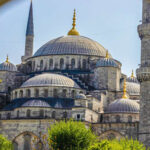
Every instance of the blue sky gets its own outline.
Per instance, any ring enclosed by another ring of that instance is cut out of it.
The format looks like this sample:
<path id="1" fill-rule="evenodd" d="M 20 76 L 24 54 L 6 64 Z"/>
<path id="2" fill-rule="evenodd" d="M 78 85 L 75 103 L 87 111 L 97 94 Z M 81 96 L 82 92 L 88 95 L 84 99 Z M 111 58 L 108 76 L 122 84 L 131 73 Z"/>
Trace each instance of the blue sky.
<path id="1" fill-rule="evenodd" d="M 122 63 L 122 72 L 130 76 L 132 69 L 136 70 L 136 69 L 140 63 L 140 40 L 138 36 L 137 30 L 137 26 L 140 22 L 142 14 L 142 1 L 140 0 L 78 0 L 33 0 L 34 20 L 35 37 L 34 40 L 34 52 L 45 43 L 52 39 L 66 34 L 71 29 L 73 10 L 75 7 L 77 14 L 77 29 L 81 35 L 85 36 L 97 41 L 107 49 L 108 49 L 114 58 L 118 60 Z M 10 4 L 6 5 L 0 9 L 0 54 L 0 62 L 5 61 L 6 55 L 9 54 L 10 60 L 12 62 L 15 64 L 19 64 L 21 61 L 21 57 L 24 53 L 25 41 L 25 34 L 30 3 L 30 0 L 18 0 L 21 2 L 17 2 L 11 5 Z"/>

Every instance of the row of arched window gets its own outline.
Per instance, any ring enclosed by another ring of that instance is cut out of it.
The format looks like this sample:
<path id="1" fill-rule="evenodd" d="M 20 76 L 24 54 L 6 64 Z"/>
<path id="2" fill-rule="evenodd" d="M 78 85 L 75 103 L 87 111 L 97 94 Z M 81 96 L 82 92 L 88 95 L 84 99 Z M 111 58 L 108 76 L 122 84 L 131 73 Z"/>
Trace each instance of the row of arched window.
<path id="1" fill-rule="evenodd" d="M 60 62 L 58 63 L 55 63 L 55 65 L 53 59 L 49 59 L 49 69 L 57 68 L 57 69 L 61 69 L 62 70 L 68 68 L 68 65 L 70 69 L 75 69 L 76 63 L 78 63 L 77 69 L 78 68 L 87 69 L 87 60 L 85 59 L 82 60 L 82 68 L 81 66 L 81 62 L 79 61 L 80 62 L 76 62 L 76 61 L 73 57 L 71 60 L 71 64 L 67 64 L 67 61 L 66 63 L 64 58 L 62 58 L 58 61 Z M 42 60 L 40 60 L 40 67 L 39 65 L 40 70 L 43 70 L 44 68 L 44 61 Z M 32 67 L 34 71 L 35 68 L 35 61 L 31 64 L 34 65 Z M 58 64 L 58 68 L 56 66 Z"/>
<path id="2" fill-rule="evenodd" d="M 31 97 L 31 90 L 29 89 L 27 89 L 25 93 L 25 94 L 24 96 L 24 91 L 22 90 L 18 91 L 20 92 L 16 91 L 15 90 L 14 98 L 16 98 L 20 97 L 18 98 L 29 97 L 27 98 Z M 63 89 L 60 94 L 59 90 L 58 92 L 58 89 L 53 89 L 53 97 L 56 98 L 60 97 L 65 98 L 67 98 L 67 94 L 68 94 L 66 89 Z M 41 97 L 39 93 L 39 89 L 35 89 L 34 92 L 34 97 L 38 98 L 40 96 Z M 50 96 L 49 95 L 49 93 L 48 89 L 44 89 L 43 95 L 41 96 L 46 97 Z M 75 98 L 76 94 L 76 92 L 77 91 L 73 90 L 71 92 L 71 98 Z"/>

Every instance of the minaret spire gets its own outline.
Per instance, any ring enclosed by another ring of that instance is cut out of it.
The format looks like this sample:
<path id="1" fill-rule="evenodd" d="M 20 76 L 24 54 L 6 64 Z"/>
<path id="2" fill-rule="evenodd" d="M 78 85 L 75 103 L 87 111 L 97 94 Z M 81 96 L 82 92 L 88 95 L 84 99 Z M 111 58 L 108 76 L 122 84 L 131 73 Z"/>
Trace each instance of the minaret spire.
<path id="1" fill-rule="evenodd" d="M 33 11 L 32 4 L 32 0 L 31 1 L 30 8 L 28 20 L 27 28 L 26 32 L 26 36 L 30 35 L 34 36 L 34 32 L 33 19 Z"/>
<path id="2" fill-rule="evenodd" d="M 22 61 L 25 61 L 27 58 L 32 57 L 33 53 L 33 45 L 34 35 L 34 31 L 33 16 L 33 11 L 32 0 L 31 0 L 29 13 L 27 26 L 26 33 L 26 37 L 25 50 L 25 54 L 22 58 Z"/>

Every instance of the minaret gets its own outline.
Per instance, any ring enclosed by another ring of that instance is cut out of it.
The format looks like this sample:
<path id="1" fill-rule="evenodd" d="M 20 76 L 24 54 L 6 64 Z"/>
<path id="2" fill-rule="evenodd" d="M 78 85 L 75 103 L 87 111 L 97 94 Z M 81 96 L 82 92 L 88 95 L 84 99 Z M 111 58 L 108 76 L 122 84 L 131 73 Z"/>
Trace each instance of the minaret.
<path id="1" fill-rule="evenodd" d="M 25 54 L 22 58 L 22 61 L 25 61 L 27 58 L 32 57 L 33 53 L 33 47 L 34 33 L 33 17 L 33 11 L 32 4 L 32 0 L 31 1 L 30 8 L 28 20 L 26 32 L 26 36 L 25 49 Z"/>
<path id="2" fill-rule="evenodd" d="M 141 94 L 140 101 L 140 113 L 139 132 L 139 140 L 145 144 L 146 146 L 150 146 L 150 0 L 143 0 L 143 11 L 142 24 L 138 26 L 139 38 L 140 36 L 141 42 L 141 64 L 139 70 L 138 68 L 136 72 L 137 74 L 137 79 L 139 80 L 141 87 L 140 96 Z"/>

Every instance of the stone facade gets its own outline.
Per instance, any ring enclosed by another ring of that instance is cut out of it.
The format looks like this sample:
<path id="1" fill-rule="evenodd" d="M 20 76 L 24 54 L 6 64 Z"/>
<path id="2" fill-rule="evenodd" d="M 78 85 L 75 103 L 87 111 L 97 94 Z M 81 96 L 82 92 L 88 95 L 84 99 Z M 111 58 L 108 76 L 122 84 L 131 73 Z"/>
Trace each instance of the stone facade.
<path id="1" fill-rule="evenodd" d="M 135 83 L 136 78 L 132 75 L 130 78 L 131 81 L 125 82 L 126 76 L 121 71 L 121 63 L 113 58 L 103 46 L 89 38 L 77 35 L 73 35 L 63 36 L 50 41 L 44 45 L 33 55 L 33 38 L 34 36 L 33 27 L 32 1 L 31 3 L 29 17 L 27 28 L 26 37 L 25 54 L 22 58 L 22 63 L 16 66 L 10 63 L 8 60 L 0 65 L 0 134 L 4 134 L 8 138 L 13 141 L 15 150 L 30 150 L 32 145 L 31 140 L 36 136 L 39 142 L 43 134 L 47 134 L 47 130 L 55 121 L 72 119 L 83 121 L 87 127 L 91 126 L 94 132 L 101 138 L 111 138 L 133 137 L 134 139 L 138 138 L 139 114 L 139 104 L 140 90 L 138 81 Z M 141 86 L 143 87 L 147 86 L 147 90 L 141 90 L 143 94 L 141 106 L 145 108 L 145 104 L 149 107 L 147 99 L 148 88 L 149 81 L 148 74 L 143 74 L 141 70 L 146 68 L 143 72 L 148 72 L 149 67 L 145 68 L 141 67 L 138 74 L 139 81 L 142 81 Z M 148 111 L 146 109 L 141 111 L 143 116 L 141 124 L 146 122 L 148 120 L 147 115 Z M 143 35 L 142 29 L 139 25 L 139 32 Z M 38 143 L 34 143 L 34 146 L 38 149 Z M 111 107 L 114 102 L 115 106 Z M 143 58 L 148 56 L 141 56 Z"/>

